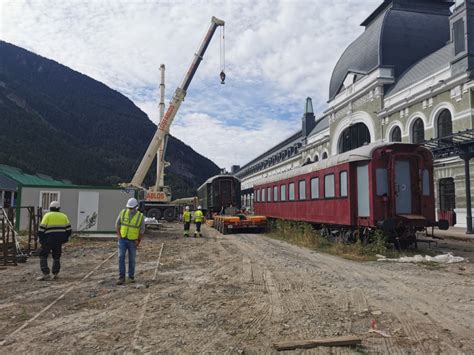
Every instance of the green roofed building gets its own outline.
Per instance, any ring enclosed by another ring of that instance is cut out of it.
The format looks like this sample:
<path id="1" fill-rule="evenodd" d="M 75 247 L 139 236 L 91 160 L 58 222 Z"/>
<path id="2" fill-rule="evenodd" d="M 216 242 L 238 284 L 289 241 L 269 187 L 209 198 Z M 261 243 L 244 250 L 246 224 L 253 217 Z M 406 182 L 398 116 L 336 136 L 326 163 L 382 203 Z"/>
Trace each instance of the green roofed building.
<path id="1" fill-rule="evenodd" d="M 113 232 L 115 228 L 115 219 L 130 197 L 134 197 L 136 191 L 129 189 L 125 190 L 120 188 L 76 185 L 69 181 L 63 180 L 56 180 L 46 175 L 39 174 L 33 175 L 27 174 L 17 168 L 0 164 L 0 207 L 15 207 L 17 212 L 16 227 L 20 230 L 27 229 L 29 221 L 28 211 L 23 207 L 40 207 L 45 211 L 49 211 L 49 204 L 55 200 L 60 202 L 62 211 L 68 215 L 74 231 L 100 232 Z"/>

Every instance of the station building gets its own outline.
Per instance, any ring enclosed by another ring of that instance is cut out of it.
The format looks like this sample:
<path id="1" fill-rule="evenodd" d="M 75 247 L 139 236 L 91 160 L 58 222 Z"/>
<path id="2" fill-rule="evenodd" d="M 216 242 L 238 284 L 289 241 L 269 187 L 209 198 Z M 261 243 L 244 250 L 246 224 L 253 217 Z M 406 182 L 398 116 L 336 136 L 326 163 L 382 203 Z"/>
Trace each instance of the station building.
<path id="1" fill-rule="evenodd" d="M 360 25 L 366 28 L 364 32 L 349 45 L 338 60 L 330 81 L 327 108 L 320 117 L 315 117 L 310 97 L 306 101 L 305 111 L 302 120 L 302 129 L 235 171 L 235 175 L 242 180 L 242 205 L 253 208 L 253 186 L 258 180 L 359 147 L 366 143 L 381 141 L 418 143 L 474 128 L 474 0 L 467 0 L 456 4 L 452 1 L 434 0 L 386 0 Z M 449 219 L 454 226 L 466 227 L 466 198 L 464 161 L 457 156 L 435 160 L 435 192 L 438 216 Z M 471 172 L 474 165 L 471 160 Z"/>

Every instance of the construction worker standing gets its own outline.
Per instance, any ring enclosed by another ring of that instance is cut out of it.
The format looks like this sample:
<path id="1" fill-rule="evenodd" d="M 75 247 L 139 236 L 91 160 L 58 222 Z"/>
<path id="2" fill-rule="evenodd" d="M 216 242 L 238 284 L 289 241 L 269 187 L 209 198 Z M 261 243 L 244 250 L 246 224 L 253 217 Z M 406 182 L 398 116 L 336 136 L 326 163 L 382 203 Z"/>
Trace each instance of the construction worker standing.
<path id="1" fill-rule="evenodd" d="M 196 230 L 194 233 L 194 237 L 200 237 L 202 236 L 200 231 L 201 225 L 204 219 L 204 216 L 200 206 L 198 206 L 198 210 L 195 212 L 194 217 L 194 221 L 196 226 Z"/>
<path id="2" fill-rule="evenodd" d="M 145 229 L 144 216 L 138 209 L 138 201 L 134 198 L 130 198 L 126 205 L 126 209 L 121 210 L 116 222 L 116 229 L 118 240 L 119 277 L 116 285 L 122 285 L 125 281 L 125 275 L 126 271 L 125 264 L 125 255 L 128 250 L 128 274 L 130 282 L 135 282 L 135 267 L 136 249 L 139 245 L 144 235 Z"/>
<path id="3" fill-rule="evenodd" d="M 189 232 L 191 220 L 191 214 L 189 208 L 189 206 L 187 206 L 186 205 L 185 210 L 183 213 L 184 232 L 184 237 L 189 237 Z"/>
<path id="4" fill-rule="evenodd" d="M 42 271 L 43 275 L 37 279 L 42 281 L 50 279 L 50 271 L 47 259 L 51 251 L 53 260 L 52 269 L 53 279 L 57 279 L 60 268 L 60 259 L 62 251 L 62 244 L 68 242 L 71 232 L 71 226 L 68 218 L 66 214 L 60 212 L 60 204 L 57 200 L 50 203 L 50 212 L 47 212 L 43 217 L 38 231 L 38 235 L 41 246 L 39 254 L 41 271 Z"/>

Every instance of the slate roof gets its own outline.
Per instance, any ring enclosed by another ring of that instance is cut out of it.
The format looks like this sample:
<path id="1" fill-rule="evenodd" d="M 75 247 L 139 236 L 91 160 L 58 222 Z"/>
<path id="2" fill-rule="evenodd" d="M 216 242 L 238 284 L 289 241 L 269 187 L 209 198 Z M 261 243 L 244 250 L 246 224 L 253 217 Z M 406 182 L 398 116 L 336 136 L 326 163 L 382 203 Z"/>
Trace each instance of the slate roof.
<path id="1" fill-rule="evenodd" d="M 452 41 L 445 46 L 424 58 L 406 70 L 399 78 L 397 82 L 388 88 L 385 95 L 388 96 L 396 93 L 412 85 L 450 65 L 450 63 L 454 58 L 454 46 Z"/>
<path id="2" fill-rule="evenodd" d="M 329 126 L 329 115 L 327 115 L 317 120 L 316 125 L 313 130 L 312 130 L 308 136 L 311 136 L 321 132 L 321 131 L 326 130 Z"/>
<path id="3" fill-rule="evenodd" d="M 349 45 L 340 58 L 333 71 L 330 83 L 329 94 L 329 100 L 333 99 L 339 92 L 348 73 L 352 72 L 363 74 L 367 74 L 379 67 L 390 67 L 394 69 L 395 79 L 409 67 L 420 59 L 444 46 L 450 37 L 449 24 L 449 2 L 413 0 L 409 2 L 401 0 L 386 1 L 362 24 L 366 26 L 365 31 L 353 42 Z"/>

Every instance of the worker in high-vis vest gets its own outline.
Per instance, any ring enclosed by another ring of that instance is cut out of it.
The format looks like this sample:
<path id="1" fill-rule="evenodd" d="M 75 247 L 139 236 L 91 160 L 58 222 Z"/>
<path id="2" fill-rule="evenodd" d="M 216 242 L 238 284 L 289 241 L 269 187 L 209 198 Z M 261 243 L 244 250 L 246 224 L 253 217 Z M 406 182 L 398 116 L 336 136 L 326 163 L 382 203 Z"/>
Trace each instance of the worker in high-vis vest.
<path id="1" fill-rule="evenodd" d="M 189 206 L 186 206 L 184 211 L 183 214 L 184 232 L 184 237 L 189 237 L 189 233 L 191 220 L 191 214 Z"/>
<path id="2" fill-rule="evenodd" d="M 68 218 L 66 214 L 60 212 L 60 203 L 57 201 L 52 201 L 49 206 L 50 210 L 43 217 L 38 230 L 38 235 L 41 246 L 39 253 L 40 267 L 43 275 L 36 280 L 43 281 L 51 279 L 47 258 L 51 252 L 53 260 L 52 269 L 53 279 L 57 280 L 60 269 L 60 259 L 62 251 L 62 244 L 68 242 L 71 234 L 71 226 Z"/>
<path id="3" fill-rule="evenodd" d="M 194 237 L 201 237 L 201 225 L 204 220 L 204 217 L 201 206 L 198 206 L 197 211 L 195 211 L 194 216 L 194 222 L 196 226 L 196 230 L 194 233 Z"/>
<path id="4" fill-rule="evenodd" d="M 145 223 L 143 214 L 138 209 L 138 201 L 134 198 L 130 198 L 126 205 L 126 209 L 121 210 L 116 222 L 116 228 L 118 241 L 119 278 L 116 284 L 120 285 L 124 284 L 126 271 L 125 262 L 126 254 L 128 250 L 128 272 L 129 282 L 134 283 L 135 281 L 135 269 L 136 249 L 139 245 L 145 233 Z"/>

